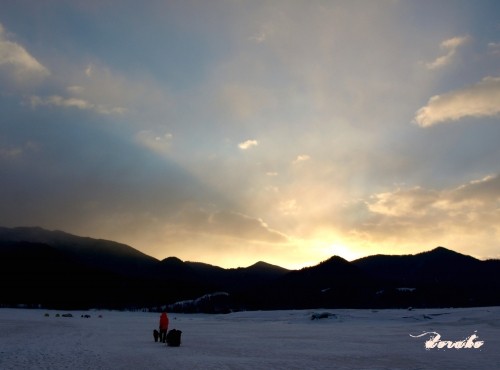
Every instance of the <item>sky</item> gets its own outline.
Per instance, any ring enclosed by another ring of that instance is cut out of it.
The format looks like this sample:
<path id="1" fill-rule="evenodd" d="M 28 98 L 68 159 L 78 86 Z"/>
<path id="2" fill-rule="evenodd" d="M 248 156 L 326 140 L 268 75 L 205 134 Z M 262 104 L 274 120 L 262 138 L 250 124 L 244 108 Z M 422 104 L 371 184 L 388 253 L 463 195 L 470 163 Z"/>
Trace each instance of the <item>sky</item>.
<path id="1" fill-rule="evenodd" d="M 247 266 L 261 260 L 289 268 L 309 267 L 336 254 L 349 260 L 375 254 L 414 254 L 441 246 L 482 259 L 500 258 L 500 3 L 496 1 L 426 0 L 325 1 L 165 0 L 74 0 L 5 0 L 0 3 L 0 226 L 36 226 L 122 242 L 160 260 L 169 256 L 227 267 Z"/>

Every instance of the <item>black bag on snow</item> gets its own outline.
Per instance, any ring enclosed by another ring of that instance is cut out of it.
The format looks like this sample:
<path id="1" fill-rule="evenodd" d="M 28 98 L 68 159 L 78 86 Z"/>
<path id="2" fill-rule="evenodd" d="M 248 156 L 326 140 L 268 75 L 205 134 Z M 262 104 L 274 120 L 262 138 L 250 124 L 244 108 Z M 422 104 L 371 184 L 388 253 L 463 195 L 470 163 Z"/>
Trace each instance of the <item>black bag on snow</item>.
<path id="1" fill-rule="evenodd" d="M 181 342 L 181 337 L 182 331 L 174 329 L 171 329 L 167 334 L 166 340 L 168 346 L 180 346 Z"/>

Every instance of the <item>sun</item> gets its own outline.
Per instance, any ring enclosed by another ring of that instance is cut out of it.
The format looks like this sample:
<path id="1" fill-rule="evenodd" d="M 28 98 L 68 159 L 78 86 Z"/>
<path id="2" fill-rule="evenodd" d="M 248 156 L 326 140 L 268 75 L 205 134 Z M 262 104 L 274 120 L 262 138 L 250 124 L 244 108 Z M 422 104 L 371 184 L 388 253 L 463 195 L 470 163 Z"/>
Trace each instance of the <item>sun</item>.
<path id="1" fill-rule="evenodd" d="M 352 246 L 347 243 L 337 236 L 323 235 L 313 239 L 301 242 L 301 247 L 303 258 L 301 267 L 314 265 L 320 262 L 328 259 L 334 256 L 338 256 L 348 261 L 352 261 L 365 256 L 362 248 Z"/>
<path id="2" fill-rule="evenodd" d="M 352 248 L 345 245 L 346 244 L 338 243 L 332 243 L 330 244 L 329 245 L 328 250 L 331 256 L 338 256 L 343 258 L 346 260 L 351 261 L 361 257 L 361 255 L 356 251 Z"/>

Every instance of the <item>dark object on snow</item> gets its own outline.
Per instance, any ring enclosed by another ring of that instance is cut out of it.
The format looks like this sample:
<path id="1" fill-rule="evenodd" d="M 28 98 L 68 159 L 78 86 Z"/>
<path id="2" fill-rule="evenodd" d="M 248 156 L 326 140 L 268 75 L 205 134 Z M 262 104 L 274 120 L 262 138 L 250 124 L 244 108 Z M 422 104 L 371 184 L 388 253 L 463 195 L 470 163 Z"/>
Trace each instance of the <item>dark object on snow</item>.
<path id="1" fill-rule="evenodd" d="M 180 346 L 181 342 L 181 337 L 182 331 L 174 329 L 173 329 L 169 331 L 166 338 L 167 344 L 167 346 L 173 346 L 175 347 Z"/>
<path id="2" fill-rule="evenodd" d="M 158 342 L 160 332 L 159 334 L 159 331 L 156 329 L 154 329 L 153 332 L 154 341 L 157 342 Z"/>
<path id="3" fill-rule="evenodd" d="M 311 320 L 316 320 L 325 318 L 336 317 L 336 315 L 328 312 L 324 312 L 322 313 L 313 313 L 311 316 Z"/>

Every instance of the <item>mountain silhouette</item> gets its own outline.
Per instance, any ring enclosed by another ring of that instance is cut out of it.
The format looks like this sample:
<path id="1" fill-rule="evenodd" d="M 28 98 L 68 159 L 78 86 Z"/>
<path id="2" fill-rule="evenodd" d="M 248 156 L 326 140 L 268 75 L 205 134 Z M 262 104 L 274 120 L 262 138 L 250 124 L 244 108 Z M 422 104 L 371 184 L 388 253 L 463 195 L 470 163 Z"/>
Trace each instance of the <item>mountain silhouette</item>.
<path id="1" fill-rule="evenodd" d="M 500 260 L 482 261 L 442 247 L 413 255 L 374 255 L 350 262 L 338 256 L 334 256 L 316 265 L 298 270 L 290 270 L 260 261 L 248 267 L 226 269 L 201 262 L 183 261 L 173 256 L 160 261 L 124 244 L 111 241 L 76 236 L 60 231 L 50 231 L 39 228 L 0 228 L 0 288 L 2 292 L 0 304 L 6 306 L 24 305 L 58 308 L 158 308 L 180 301 L 190 301 L 190 311 L 223 312 L 233 309 L 277 309 L 331 307 L 373 308 L 378 307 L 434 307 L 500 305 Z M 211 303 L 225 308 L 215 310 Z"/>
<path id="2" fill-rule="evenodd" d="M 409 304 L 417 306 L 459 306 L 490 305 L 494 302 L 500 302 L 499 290 L 500 286 L 500 260 L 483 261 L 442 247 L 438 247 L 430 251 L 412 255 L 395 256 L 391 255 L 378 255 L 366 257 L 351 262 L 362 269 L 372 281 L 376 281 L 380 289 L 377 301 L 385 301 L 384 305 L 392 306 L 398 300 L 405 300 Z"/>

